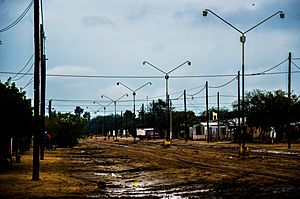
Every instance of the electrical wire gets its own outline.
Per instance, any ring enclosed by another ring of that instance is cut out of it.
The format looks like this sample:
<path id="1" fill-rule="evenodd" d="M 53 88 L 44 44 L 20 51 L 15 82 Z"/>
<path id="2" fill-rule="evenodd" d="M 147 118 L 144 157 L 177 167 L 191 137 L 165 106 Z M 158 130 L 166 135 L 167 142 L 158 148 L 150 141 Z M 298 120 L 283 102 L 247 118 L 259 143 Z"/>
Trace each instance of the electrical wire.
<path id="1" fill-rule="evenodd" d="M 12 80 L 22 72 L 27 66 L 30 62 L 34 56 L 34 54 L 33 54 L 24 66 L 18 73 L 14 75 L 11 79 Z"/>
<path id="2" fill-rule="evenodd" d="M 201 90 L 193 94 L 187 94 L 188 96 L 192 96 L 192 98 L 196 95 L 197 95 L 203 91 L 206 87 L 206 84 Z"/>
<path id="3" fill-rule="evenodd" d="M 29 69 L 28 69 L 26 73 L 25 73 L 20 77 L 16 79 L 12 80 L 14 81 L 17 81 L 25 77 L 33 67 L 34 65 L 33 63 Z M 21 74 L 20 72 L 19 74 Z"/>
<path id="4" fill-rule="evenodd" d="M 23 12 L 16 20 L 6 27 L 1 29 L 0 28 L 0 32 L 4 32 L 12 28 L 18 24 L 25 16 L 28 12 L 32 6 L 34 1 L 32 0 Z"/>
<path id="5" fill-rule="evenodd" d="M 300 69 L 299 65 L 298 67 L 292 60 L 292 64 L 298 69 Z"/>
<path id="6" fill-rule="evenodd" d="M 208 86 L 208 88 L 217 89 L 215 88 L 220 88 L 224 87 L 228 85 L 232 82 L 237 79 L 237 76 L 235 77 L 231 80 L 227 82 L 226 83 L 219 86 Z"/>
<path id="7" fill-rule="evenodd" d="M 287 61 L 289 59 L 285 59 L 285 60 L 278 64 L 273 67 L 271 67 L 271 68 L 266 70 L 260 73 L 265 73 L 270 71 L 278 67 Z"/>
<path id="8" fill-rule="evenodd" d="M 23 90 L 29 85 L 32 83 L 33 83 L 33 76 L 24 87 L 22 87 Z"/>
<path id="9" fill-rule="evenodd" d="M 58 77 L 77 78 L 93 78 L 112 79 L 118 79 L 116 78 L 125 79 L 156 79 L 163 78 L 160 76 L 112 76 L 106 75 L 108 76 L 92 75 L 78 75 L 58 74 L 47 74 L 47 77 Z M 212 78 L 225 77 L 236 77 L 236 74 L 234 74 L 230 75 L 230 74 L 225 75 L 219 74 L 221 75 L 213 75 L 215 76 L 210 75 L 190 76 L 176 76 L 176 78 L 209 78 L 214 77 Z M 281 71 L 280 72 L 266 73 L 260 73 L 262 72 L 256 73 L 250 73 L 244 75 L 246 76 L 251 76 L 268 75 L 285 74 L 289 72 Z M 0 74 L 17 74 L 19 73 L 14 72 L 0 71 Z M 300 73 L 300 71 L 294 71 L 291 73 Z M 29 73 L 25 75 L 33 75 L 33 73 Z M 24 74 L 25 73 L 21 73 L 19 74 Z"/>

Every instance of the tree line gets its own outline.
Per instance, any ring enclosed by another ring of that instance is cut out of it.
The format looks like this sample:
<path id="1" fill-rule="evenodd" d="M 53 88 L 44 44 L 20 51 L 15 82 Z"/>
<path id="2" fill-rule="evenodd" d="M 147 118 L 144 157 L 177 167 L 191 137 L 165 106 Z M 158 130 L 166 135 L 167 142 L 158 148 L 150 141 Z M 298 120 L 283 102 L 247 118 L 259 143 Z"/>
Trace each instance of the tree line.
<path id="1" fill-rule="evenodd" d="M 79 106 L 75 107 L 74 113 L 59 113 L 53 112 L 45 119 L 46 131 L 52 135 L 52 143 L 60 147 L 72 147 L 78 144 L 78 138 L 92 134 L 99 134 L 106 135 L 116 129 L 127 130 L 128 135 L 135 136 L 136 132 L 134 128 L 153 128 L 163 136 L 166 131 L 169 127 L 168 114 L 168 109 L 166 101 L 159 99 L 149 104 L 146 108 L 142 107 L 138 112 L 136 118 L 131 110 L 126 110 L 122 114 L 102 116 L 91 118 L 90 113 Z M 262 136 L 272 128 L 276 129 L 278 141 L 282 141 L 289 136 L 294 139 L 299 139 L 300 105 L 299 96 L 294 94 L 289 98 L 286 92 L 281 90 L 273 91 L 254 90 L 247 93 L 245 99 L 244 107 L 247 127 L 251 130 L 257 128 L 261 130 Z M 33 130 L 33 109 L 31 105 L 31 100 L 26 98 L 26 93 L 17 88 L 15 83 L 0 82 L 0 119 L 1 123 L 0 144 L 0 164 L 6 161 L 11 152 L 18 154 L 30 149 Z M 180 137 L 180 133 L 185 131 L 189 127 L 200 122 L 206 122 L 206 113 L 204 112 L 198 116 L 192 111 L 177 111 L 172 107 L 172 130 L 174 139 Z M 219 119 L 225 122 L 241 116 L 238 110 L 238 101 L 232 102 L 232 110 L 225 109 L 221 109 L 219 115 Z M 213 107 L 208 110 L 211 112 L 217 112 L 217 108 Z M 11 147 L 11 140 L 13 140 L 13 144 Z M 41 136 L 45 133 L 41 131 Z"/>

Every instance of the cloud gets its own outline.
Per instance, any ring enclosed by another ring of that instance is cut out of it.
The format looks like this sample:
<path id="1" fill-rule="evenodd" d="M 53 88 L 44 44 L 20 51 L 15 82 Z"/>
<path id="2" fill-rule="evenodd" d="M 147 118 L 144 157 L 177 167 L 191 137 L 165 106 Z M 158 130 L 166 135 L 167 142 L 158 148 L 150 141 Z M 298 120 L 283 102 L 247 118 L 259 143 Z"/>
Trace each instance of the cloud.
<path id="1" fill-rule="evenodd" d="M 83 66 L 69 65 L 59 65 L 52 68 L 47 71 L 48 74 L 71 74 L 90 75 L 96 72 L 92 69 L 93 68 Z"/>
<path id="2" fill-rule="evenodd" d="M 86 17 L 82 17 L 82 21 L 84 25 L 89 26 L 101 26 L 106 25 L 111 26 L 115 26 L 115 23 L 111 20 L 108 18 L 104 16 L 88 16 Z"/>

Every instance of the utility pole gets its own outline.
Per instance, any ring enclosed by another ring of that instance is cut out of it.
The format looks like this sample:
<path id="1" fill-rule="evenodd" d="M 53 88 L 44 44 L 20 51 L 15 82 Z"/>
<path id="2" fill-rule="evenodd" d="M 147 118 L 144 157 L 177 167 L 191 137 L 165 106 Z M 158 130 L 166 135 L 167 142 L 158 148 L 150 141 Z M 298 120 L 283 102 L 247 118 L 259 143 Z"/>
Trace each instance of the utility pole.
<path id="1" fill-rule="evenodd" d="M 170 144 L 170 134 L 171 136 L 170 129 L 170 125 L 169 127 L 170 121 L 170 101 L 168 93 L 167 96 L 167 120 L 168 118 L 167 122 L 168 120 L 167 125 L 166 140 L 168 146 L 168 141 Z M 166 85 L 168 85 L 167 82 Z"/>
<path id="2" fill-rule="evenodd" d="M 123 120 L 122 122 L 123 118 L 123 114 L 121 110 L 121 114 L 120 119 L 121 119 L 120 124 L 120 132 L 121 136 L 120 134 L 121 138 L 123 135 Z"/>
<path id="3" fill-rule="evenodd" d="M 217 92 L 217 102 L 218 110 L 217 117 L 218 127 L 217 138 L 219 142 L 220 130 L 220 117 L 219 102 L 219 92 Z"/>
<path id="4" fill-rule="evenodd" d="M 291 149 L 291 137 L 290 122 L 290 118 L 291 102 L 291 52 L 289 52 L 288 63 L 288 129 L 287 127 L 288 135 L 287 133 L 288 137 L 288 149 Z"/>
<path id="5" fill-rule="evenodd" d="M 208 111 L 209 113 L 208 106 L 208 81 L 206 81 L 206 113 L 207 127 L 207 140 L 208 144 L 210 141 L 210 137 L 209 122 L 209 115 Z"/>
<path id="6" fill-rule="evenodd" d="M 39 179 L 39 169 L 40 165 L 39 160 L 39 140 L 40 142 L 39 136 L 40 132 L 39 119 L 39 59 L 40 61 L 39 46 L 40 42 L 39 37 L 39 0 L 34 0 L 34 52 L 35 56 L 34 69 L 34 122 L 33 143 L 33 165 L 32 180 L 38 181 Z"/>
<path id="7" fill-rule="evenodd" d="M 152 111 L 153 119 L 153 123 L 156 124 L 155 119 L 155 111 L 154 106 L 155 108 L 154 103 L 154 99 L 152 102 Z M 156 125 L 152 126 L 154 127 L 154 141 L 155 139 L 155 132 L 157 129 L 156 130 Z"/>
<path id="8" fill-rule="evenodd" d="M 42 23 L 40 26 L 40 35 L 41 43 L 40 47 L 41 65 L 41 74 L 40 72 L 41 78 L 41 105 L 40 103 L 41 108 L 40 113 L 41 117 L 41 125 L 40 150 L 40 159 L 43 160 L 44 160 L 44 148 L 45 144 L 44 141 L 45 123 L 45 99 L 46 81 L 46 65 L 45 63 L 46 61 L 44 53 L 44 31 Z"/>
<path id="9" fill-rule="evenodd" d="M 238 136 L 239 145 L 241 148 L 241 127 L 240 118 L 241 114 L 240 105 L 240 71 L 238 71 L 238 134 L 239 138 Z"/>
<path id="10" fill-rule="evenodd" d="M 48 111 L 49 119 L 51 119 L 52 115 L 51 117 L 52 114 L 52 110 L 51 112 L 52 108 L 52 99 L 49 100 Z"/>
<path id="11" fill-rule="evenodd" d="M 186 105 L 186 90 L 184 90 L 184 122 L 185 136 L 185 142 L 187 142 L 188 137 L 187 124 L 187 120 Z"/>
<path id="12" fill-rule="evenodd" d="M 142 127 L 145 128 L 145 120 L 144 107 L 144 103 L 142 103 Z"/>
<path id="13" fill-rule="evenodd" d="M 169 140 L 171 143 L 172 139 L 172 133 L 173 135 L 172 130 L 172 122 L 173 124 L 172 118 L 173 120 L 172 113 L 172 102 L 169 98 L 170 104 L 169 119 L 170 123 L 169 130 L 170 135 L 169 136 Z"/>
<path id="14" fill-rule="evenodd" d="M 124 113 L 125 119 L 125 123 L 126 121 L 125 126 L 125 134 L 127 140 L 127 135 L 128 123 L 127 116 L 126 112 Z"/>

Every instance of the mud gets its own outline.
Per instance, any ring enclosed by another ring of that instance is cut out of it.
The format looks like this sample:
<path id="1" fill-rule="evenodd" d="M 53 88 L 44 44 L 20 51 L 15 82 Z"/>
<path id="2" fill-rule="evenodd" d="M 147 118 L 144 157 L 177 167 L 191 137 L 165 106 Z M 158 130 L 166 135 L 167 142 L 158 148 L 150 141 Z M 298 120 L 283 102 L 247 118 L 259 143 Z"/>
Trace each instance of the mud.
<path id="1" fill-rule="evenodd" d="M 79 146 L 65 149 L 59 148 L 55 151 L 46 151 L 44 160 L 40 160 L 40 181 L 31 181 L 32 159 L 32 151 L 23 155 L 21 164 L 14 163 L 12 167 L 5 170 L 0 170 L 0 197 L 17 198 L 21 197 L 30 198 L 154 198 L 300 198 L 300 144 L 293 144 L 292 150 L 287 150 L 287 144 L 274 144 L 270 145 L 256 144 L 247 144 L 251 151 L 250 156 L 244 157 L 238 157 L 238 145 L 224 142 L 211 143 L 179 140 L 175 140 L 170 147 L 164 147 L 163 140 L 133 142 L 132 139 L 119 138 L 119 143 L 112 140 L 105 140 L 102 136 L 80 140 Z"/>

